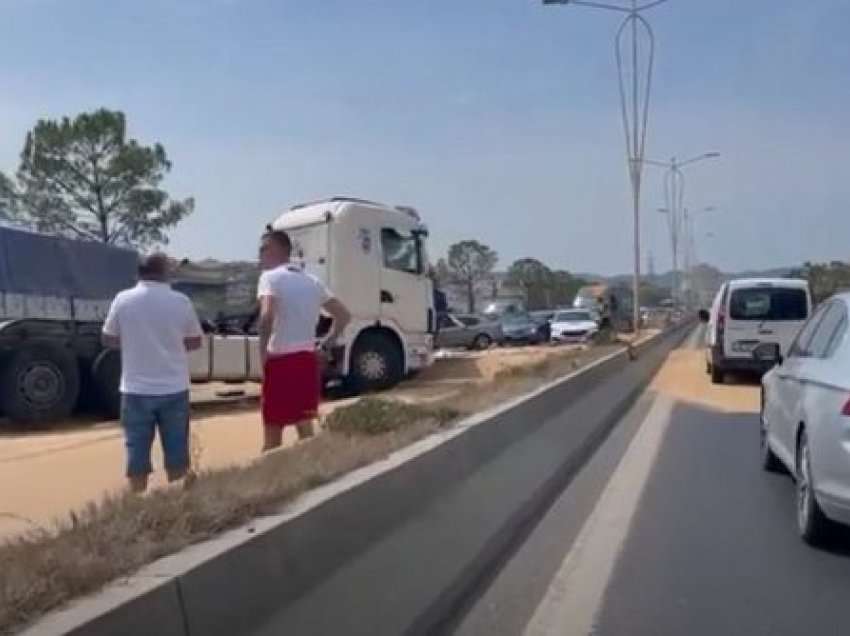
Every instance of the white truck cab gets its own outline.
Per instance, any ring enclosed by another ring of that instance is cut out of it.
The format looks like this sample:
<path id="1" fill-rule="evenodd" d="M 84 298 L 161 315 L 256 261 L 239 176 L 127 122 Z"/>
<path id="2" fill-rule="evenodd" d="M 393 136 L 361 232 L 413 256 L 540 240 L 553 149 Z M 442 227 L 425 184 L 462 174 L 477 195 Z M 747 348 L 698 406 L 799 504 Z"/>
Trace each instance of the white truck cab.
<path id="1" fill-rule="evenodd" d="M 433 336 L 436 324 L 426 245 L 427 230 L 416 211 L 407 207 L 392 207 L 369 201 L 345 197 L 333 198 L 294 206 L 274 221 L 273 228 L 286 231 L 293 243 L 292 261 L 322 281 L 351 312 L 352 320 L 340 339 L 332 361 L 335 373 L 350 380 L 358 388 L 366 390 L 386 388 L 401 380 L 406 374 L 424 368 L 432 362 Z"/>

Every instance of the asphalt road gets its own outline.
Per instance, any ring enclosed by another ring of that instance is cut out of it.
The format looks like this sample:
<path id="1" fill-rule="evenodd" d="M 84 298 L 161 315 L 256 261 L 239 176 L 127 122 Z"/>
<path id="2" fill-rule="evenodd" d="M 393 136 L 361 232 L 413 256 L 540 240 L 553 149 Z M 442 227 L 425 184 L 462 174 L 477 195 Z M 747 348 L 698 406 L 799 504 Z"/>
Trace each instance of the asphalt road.
<path id="1" fill-rule="evenodd" d="M 491 584 L 455 627 L 456 634 L 553 634 L 606 636 L 847 634 L 850 599 L 850 532 L 842 534 L 829 549 L 815 550 L 803 544 L 795 533 L 793 484 L 789 476 L 763 473 L 758 464 L 757 386 L 752 383 L 712 388 L 705 375 L 701 356 L 693 341 L 689 350 L 676 352 L 651 388 Z"/>
<path id="2" fill-rule="evenodd" d="M 610 580 L 595 633 L 602 635 L 725 634 L 767 635 L 848 634 L 847 610 L 850 605 L 850 542 L 843 536 L 830 551 L 818 551 L 805 546 L 795 534 L 792 481 L 786 476 L 767 475 L 758 467 L 758 419 L 751 414 L 722 414 L 688 406 L 678 406 L 643 496 L 621 556 Z"/>

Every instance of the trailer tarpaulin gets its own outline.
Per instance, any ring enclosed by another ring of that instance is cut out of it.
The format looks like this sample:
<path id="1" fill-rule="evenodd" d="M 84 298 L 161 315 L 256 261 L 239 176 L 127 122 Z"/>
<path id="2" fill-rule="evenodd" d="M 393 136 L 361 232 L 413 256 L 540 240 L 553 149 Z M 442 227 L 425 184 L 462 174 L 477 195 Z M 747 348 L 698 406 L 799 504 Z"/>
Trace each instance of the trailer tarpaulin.
<path id="1" fill-rule="evenodd" d="M 42 235 L 15 229 L 0 227 L 0 293 L 87 300 L 111 300 L 117 292 L 133 285 L 136 278 L 138 257 L 135 251 L 90 241 L 82 241 Z"/>

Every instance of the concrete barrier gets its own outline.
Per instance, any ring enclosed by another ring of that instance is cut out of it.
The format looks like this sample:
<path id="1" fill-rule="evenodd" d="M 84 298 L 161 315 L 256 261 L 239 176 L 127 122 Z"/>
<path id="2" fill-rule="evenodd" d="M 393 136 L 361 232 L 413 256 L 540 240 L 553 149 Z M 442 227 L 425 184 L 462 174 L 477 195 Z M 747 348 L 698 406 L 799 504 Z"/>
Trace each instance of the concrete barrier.
<path id="1" fill-rule="evenodd" d="M 277 516 L 265 518 L 146 567 L 136 575 L 37 623 L 27 634 L 129 635 L 322 634 L 368 635 L 443 632 L 495 572 L 604 439 L 688 328 L 683 325 L 636 347 L 635 361 L 623 351 L 602 359 L 527 396 L 470 419 L 448 431 L 422 440 L 388 458 L 305 495 Z"/>

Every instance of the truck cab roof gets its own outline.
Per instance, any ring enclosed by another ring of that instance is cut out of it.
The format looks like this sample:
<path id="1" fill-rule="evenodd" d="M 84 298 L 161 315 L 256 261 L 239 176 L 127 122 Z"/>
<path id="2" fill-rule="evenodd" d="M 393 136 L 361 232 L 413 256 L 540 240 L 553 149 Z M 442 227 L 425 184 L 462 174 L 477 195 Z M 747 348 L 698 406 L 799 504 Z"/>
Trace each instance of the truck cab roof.
<path id="1" fill-rule="evenodd" d="M 392 206 L 365 199 L 342 196 L 337 196 L 294 205 L 280 216 L 273 224 L 275 228 L 288 229 L 326 223 L 349 214 L 356 214 L 368 209 L 395 217 L 396 221 L 413 229 L 425 229 L 420 216 L 414 208 L 407 206 Z"/>

